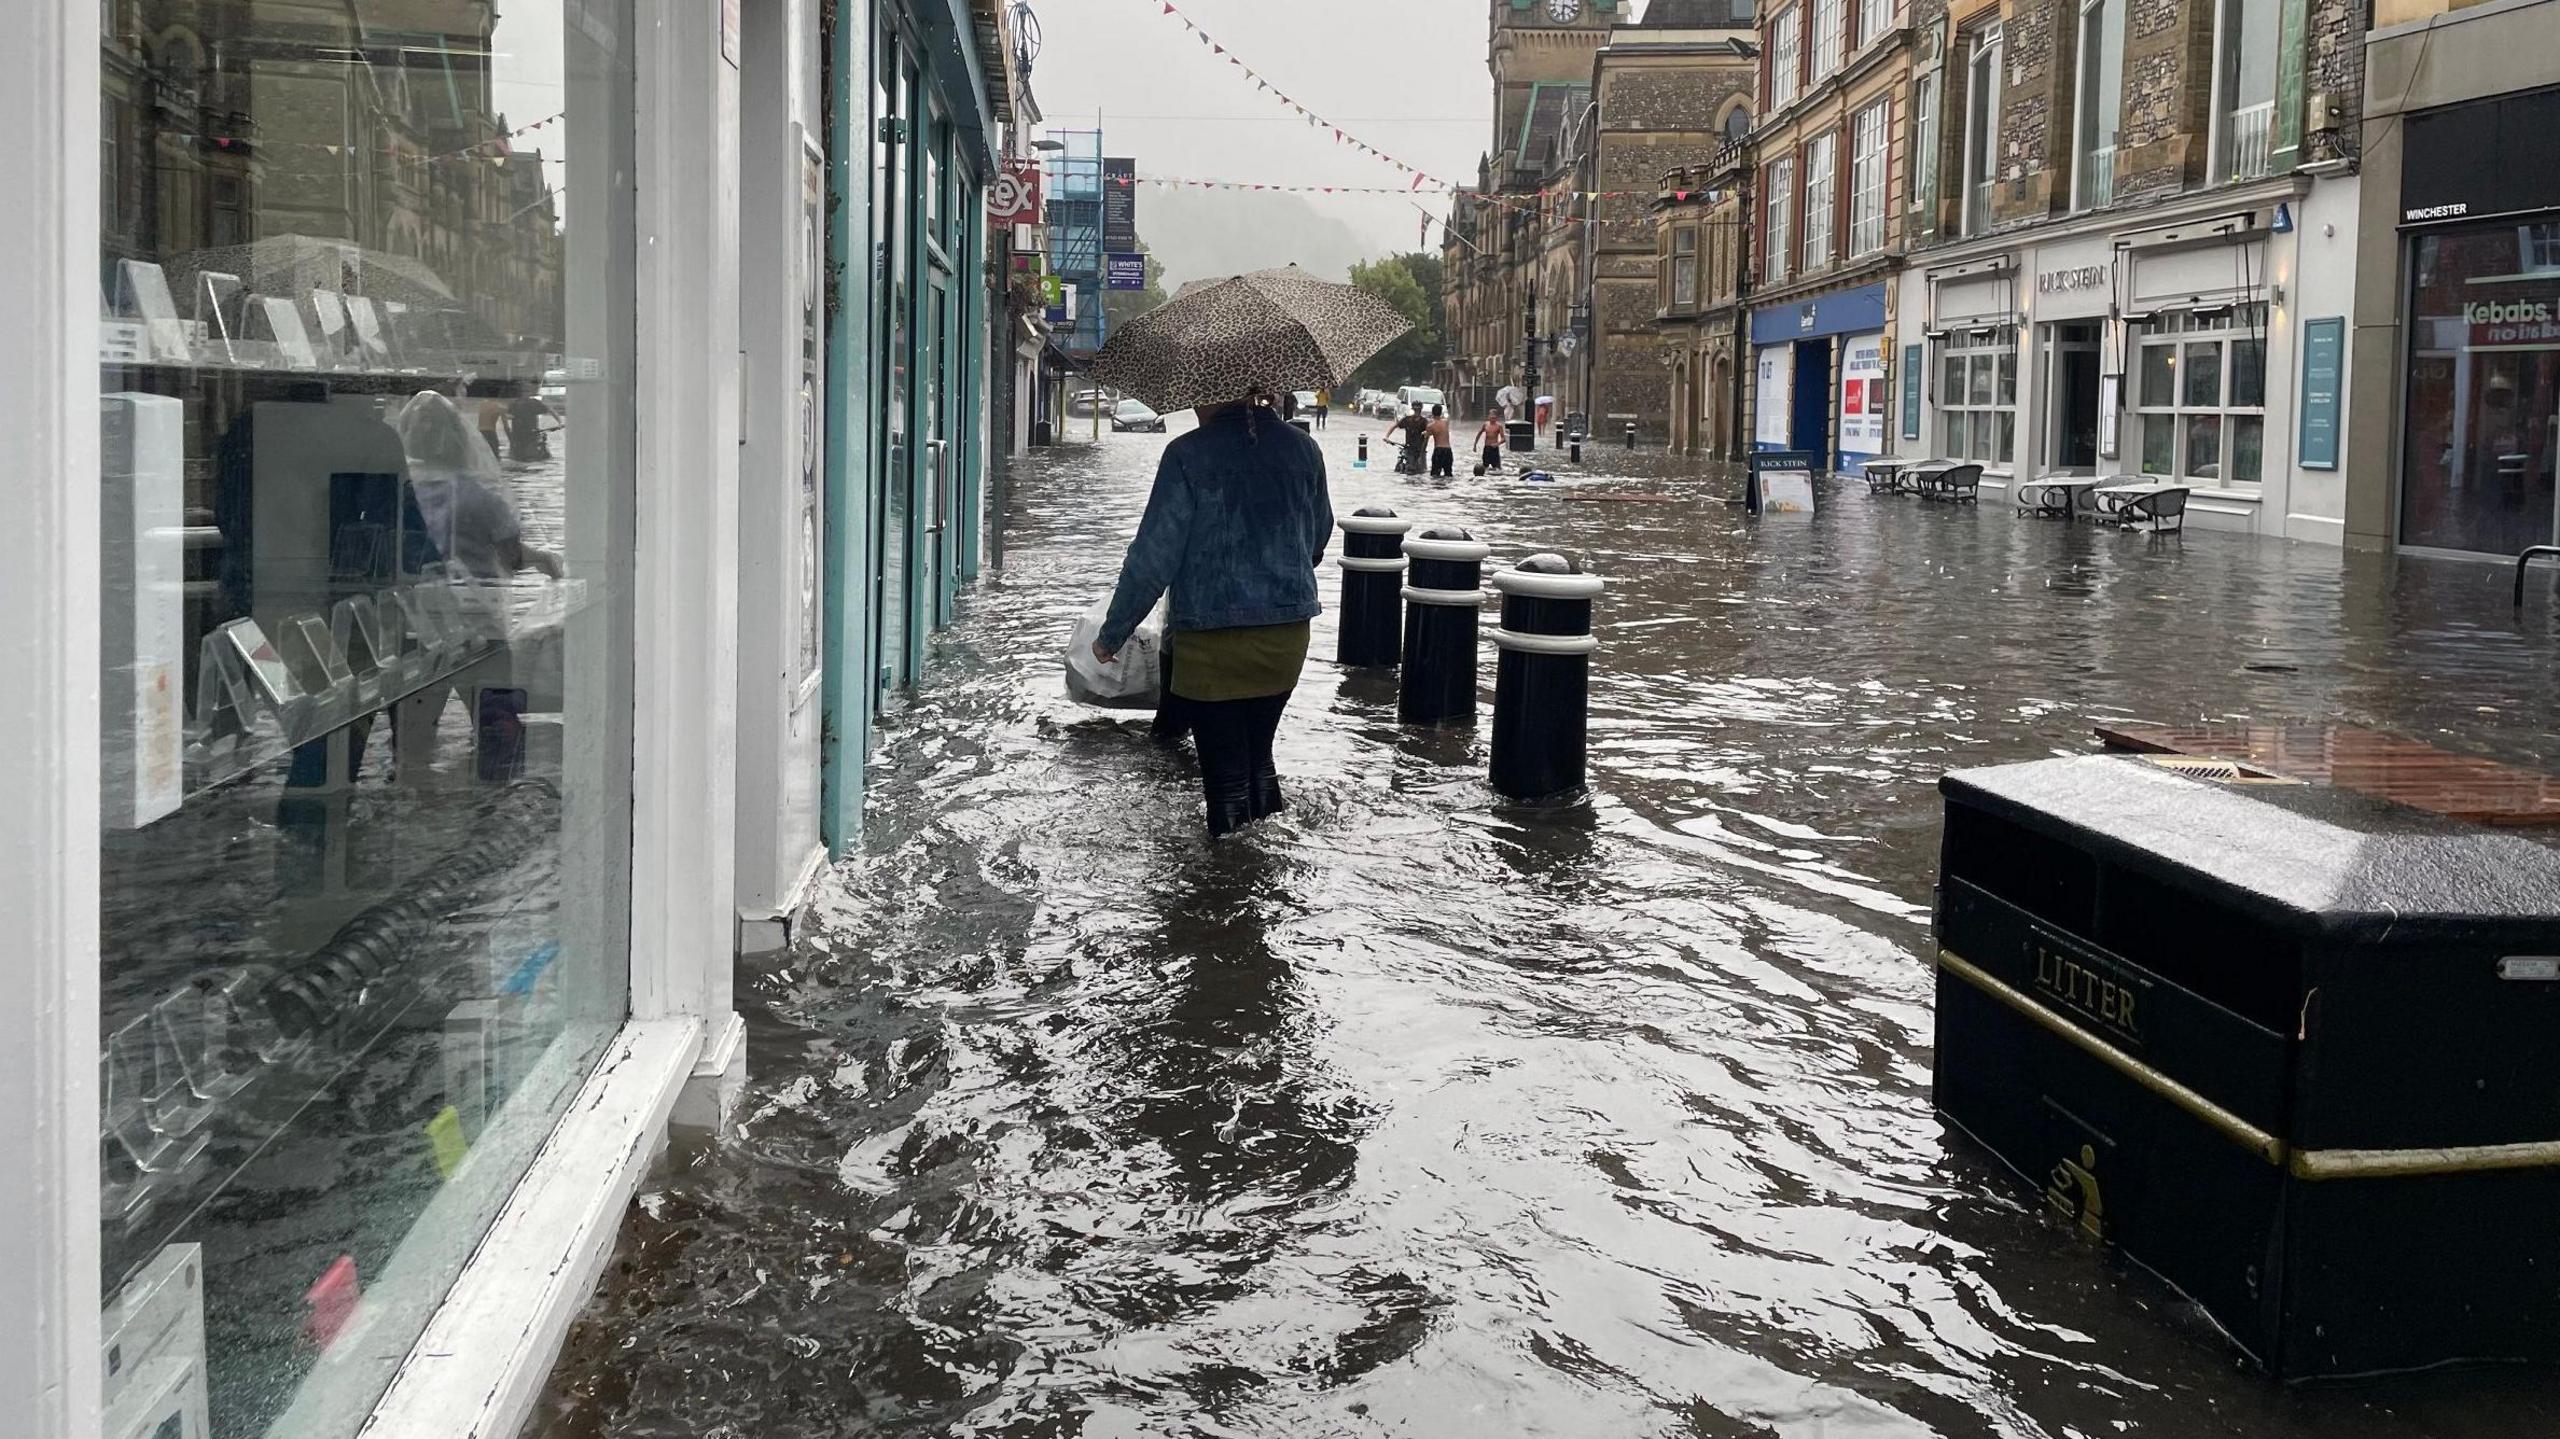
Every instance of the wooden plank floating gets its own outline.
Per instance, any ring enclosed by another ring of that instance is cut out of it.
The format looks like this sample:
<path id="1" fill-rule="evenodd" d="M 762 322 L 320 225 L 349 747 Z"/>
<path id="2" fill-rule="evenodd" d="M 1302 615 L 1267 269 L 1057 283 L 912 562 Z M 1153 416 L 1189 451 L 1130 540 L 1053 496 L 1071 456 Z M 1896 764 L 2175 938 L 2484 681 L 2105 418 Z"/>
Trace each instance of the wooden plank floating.
<path id="1" fill-rule="evenodd" d="M 2457 819 L 2497 826 L 2560 826 L 2560 778 L 2474 756 L 2454 753 L 2421 741 L 2354 726 L 2321 721 L 2292 721 L 2264 724 L 2218 721 L 2189 726 L 2128 723 L 2096 726 L 2096 732 L 2109 749 L 2139 753 L 2187 755 L 2241 763 L 2304 783 L 2349 789 Z"/>

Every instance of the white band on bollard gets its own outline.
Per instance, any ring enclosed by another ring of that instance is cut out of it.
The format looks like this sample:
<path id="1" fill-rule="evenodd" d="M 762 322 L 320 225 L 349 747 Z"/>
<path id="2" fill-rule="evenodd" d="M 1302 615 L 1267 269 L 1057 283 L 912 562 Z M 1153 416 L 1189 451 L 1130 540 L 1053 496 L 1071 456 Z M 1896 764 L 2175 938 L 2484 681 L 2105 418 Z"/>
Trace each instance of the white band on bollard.
<path id="1" fill-rule="evenodd" d="M 1491 545 L 1480 541 L 1466 540 L 1441 540 L 1408 535 L 1402 542 L 1402 550 L 1408 557 L 1436 560 L 1481 562 L 1491 555 Z"/>
<path id="2" fill-rule="evenodd" d="M 1347 533 L 1384 534 L 1402 535 L 1412 528 L 1413 520 L 1394 516 L 1363 516 L 1354 514 L 1337 517 L 1338 527 Z"/>
<path id="3" fill-rule="evenodd" d="M 1343 555 L 1337 557 L 1337 562 L 1344 570 L 1379 573 L 1397 573 L 1405 570 L 1406 562 L 1402 557 L 1367 557 Z"/>
<path id="4" fill-rule="evenodd" d="M 1401 597 L 1410 603 L 1465 607 L 1479 607 L 1485 602 L 1486 593 L 1480 589 L 1463 591 L 1420 588 L 1408 584 L 1401 587 Z"/>
<path id="5" fill-rule="evenodd" d="M 1515 569 L 1500 570 L 1490 577 L 1490 584 L 1503 593 L 1543 599 L 1584 600 L 1594 598 L 1603 592 L 1605 585 L 1601 577 L 1586 573 L 1567 573 L 1559 574 Z"/>
<path id="6" fill-rule="evenodd" d="M 1497 627 L 1491 633 L 1491 637 L 1498 647 L 1523 653 L 1556 656 L 1588 655 L 1596 651 L 1598 644 L 1596 635 L 1548 635 L 1517 632 Z"/>

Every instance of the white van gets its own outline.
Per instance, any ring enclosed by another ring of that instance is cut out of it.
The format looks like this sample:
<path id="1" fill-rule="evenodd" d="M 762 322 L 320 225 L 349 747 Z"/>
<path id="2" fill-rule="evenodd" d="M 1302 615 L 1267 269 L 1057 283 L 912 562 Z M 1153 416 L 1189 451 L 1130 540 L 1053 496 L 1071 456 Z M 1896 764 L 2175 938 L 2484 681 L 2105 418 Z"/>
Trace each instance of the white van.
<path id="1" fill-rule="evenodd" d="M 1405 385 L 1396 390 L 1398 413 L 1408 412 L 1415 403 L 1420 403 L 1427 413 L 1432 406 L 1445 404 L 1443 392 L 1435 387 L 1415 385 Z"/>

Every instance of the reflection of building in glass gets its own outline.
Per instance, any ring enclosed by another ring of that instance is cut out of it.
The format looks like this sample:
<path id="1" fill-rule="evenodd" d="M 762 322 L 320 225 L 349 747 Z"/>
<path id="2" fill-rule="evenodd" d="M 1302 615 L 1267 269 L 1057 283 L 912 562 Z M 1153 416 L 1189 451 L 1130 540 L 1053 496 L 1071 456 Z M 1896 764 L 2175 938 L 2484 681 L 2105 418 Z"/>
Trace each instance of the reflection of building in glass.
<path id="1" fill-rule="evenodd" d="M 364 251 L 416 261 L 456 307 L 475 315 L 509 349 L 561 349 L 563 249 L 557 198 L 544 174 L 543 139 L 559 134 L 558 117 L 500 115 L 493 100 L 489 64 L 497 12 L 489 0 L 415 0 L 398 8 L 398 28 L 367 23 L 359 8 L 281 0 L 111 0 L 102 16 L 101 219 L 103 258 L 153 261 L 295 235 L 346 242 Z M 351 256 L 332 288 L 367 294 L 364 260 Z"/>

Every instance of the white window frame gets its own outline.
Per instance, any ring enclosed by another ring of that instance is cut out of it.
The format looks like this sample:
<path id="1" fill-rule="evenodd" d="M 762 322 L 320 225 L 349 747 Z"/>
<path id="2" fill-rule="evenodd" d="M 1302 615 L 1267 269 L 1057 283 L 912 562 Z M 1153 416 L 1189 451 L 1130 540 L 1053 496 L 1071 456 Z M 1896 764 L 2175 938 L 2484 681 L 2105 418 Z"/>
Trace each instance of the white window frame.
<path id="1" fill-rule="evenodd" d="M 1802 152 L 1804 168 L 1804 210 L 1802 230 L 1802 269 L 1807 274 L 1827 266 L 1832 262 L 1836 211 L 1838 141 L 1835 133 L 1824 133 L 1808 140 Z"/>
<path id="2" fill-rule="evenodd" d="M 1862 50 L 1892 28 L 1894 23 L 1894 0 L 1859 0 L 1857 30 L 1853 43 L 1855 49 Z"/>
<path id="3" fill-rule="evenodd" d="M 1672 238 L 1670 304 L 1676 310 L 1694 309 L 1699 299 L 1699 231 L 1693 224 L 1674 227 Z"/>
<path id="4" fill-rule="evenodd" d="M 1939 448 L 1946 457 L 1984 464 L 1987 468 L 2006 471 L 2015 463 L 2017 396 L 2018 332 L 2015 324 L 1958 329 L 1940 346 L 1931 381 L 1937 392 L 1940 428 Z"/>
<path id="5" fill-rule="evenodd" d="M 2268 340 L 2266 305 L 2237 306 L 2222 314 L 2164 312 L 2136 326 L 2133 338 L 2133 407 L 2142 428 L 2131 457 L 2140 475 L 2208 487 L 2255 491 L 2264 484 L 2268 447 L 2265 398 Z M 2217 392 L 2211 402 L 2189 402 L 2186 373 L 2192 346 L 2218 348 Z M 2208 417 L 2215 420 L 2215 474 L 2195 473 L 2192 420 Z M 2233 358 L 2238 346 L 2254 342 L 2258 352 L 2257 404 L 2238 403 L 2242 388 Z M 2238 433 L 2253 424 L 2259 435 L 2259 474 L 2253 479 L 2231 474 Z M 2166 351 L 2169 392 L 2165 401 L 2151 390 L 2152 355 Z M 2165 461 L 2155 465 L 2154 441 L 2164 442 Z"/>
<path id="6" fill-rule="evenodd" d="M 1883 249 L 1887 230 L 1886 218 L 1889 190 L 1889 145 L 1891 97 L 1880 98 L 1852 118 L 1851 194 L 1847 254 L 1852 259 Z"/>
<path id="7" fill-rule="evenodd" d="M 1770 94 L 1767 113 L 1774 114 L 1793 102 L 1799 94 L 1804 7 L 1798 3 L 1780 12 L 1771 20 L 1770 61 Z"/>
<path id="8" fill-rule="evenodd" d="M 2078 9 L 2079 74 L 2075 84 L 2074 119 L 2073 209 L 2088 210 L 2110 203 L 2113 191 L 2113 172 L 2119 120 L 2125 18 L 2123 0 L 2081 0 Z M 2107 75 L 2104 62 L 2110 37 L 2115 43 L 2114 75 Z M 2118 104 L 2110 106 L 2099 103 L 2114 79 Z"/>
<path id="9" fill-rule="evenodd" d="M 2542 221 L 2521 224 L 2517 227 L 2519 271 L 2529 274 L 2545 274 L 2560 270 L 2560 222 Z"/>
<path id="10" fill-rule="evenodd" d="M 1932 69 L 1921 74 L 1915 83 L 1912 121 L 1914 161 L 1910 168 L 1912 183 L 1910 199 L 1914 206 L 1929 202 L 1938 179 L 1942 100 L 1944 88 L 1942 70 Z"/>
<path id="11" fill-rule="evenodd" d="M 1792 156 L 1772 160 L 1767 168 L 1764 199 L 1764 281 L 1772 283 L 1789 277 L 1794 234 L 1793 221 L 1793 196 L 1796 162 Z"/>
<path id="12" fill-rule="evenodd" d="M 2213 42 L 2212 95 L 2208 153 L 2212 156 L 2211 181 L 2219 183 L 2259 178 L 2266 175 L 2272 141 L 2273 106 L 2281 83 L 2281 57 L 2271 57 L 2265 91 L 2243 93 L 2239 74 L 2244 52 L 2262 45 L 2271 52 L 2280 46 L 2281 0 L 2219 0 Z M 2242 28 L 2255 25 L 2254 36 Z"/>
<path id="13" fill-rule="evenodd" d="M 632 791 L 629 1016 L 466 1263 L 373 1412 L 371 1439 L 516 1432 L 530 1415 L 568 1326 L 593 1292 L 680 1090 L 718 1077 L 703 1066 L 741 1063 L 743 1029 L 732 1009 L 736 908 L 729 852 L 735 686 L 699 682 L 734 654 L 735 615 L 718 590 L 735 573 L 739 430 L 735 407 L 700 404 L 701 395 L 736 393 L 739 295 L 722 237 L 735 229 L 737 77 L 718 60 L 718 10 L 686 0 L 634 0 L 636 333 L 633 615 L 631 647 L 610 662 L 632 667 Z M 0 663 L 47 698 L 0 714 L 0 804 L 18 836 L 0 873 L 0 906 L 25 963 L 0 1038 L 0 1210 L 11 1217 L 0 1250 L 0 1407 L 14 1433 L 100 1439 L 103 1429 L 99 1151 L 101 652 L 99 265 L 102 237 L 99 173 L 81 162 L 102 151 L 101 25 L 116 9 L 104 0 L 25 0 L 0 55 L 0 117 L 12 140 L 0 153 L 0 250 L 28 274 L 1 288 L 0 418 L 24 467 L 11 497 L 22 550 L 0 569 Z"/>
<path id="14" fill-rule="evenodd" d="M 1986 231 L 1991 225 L 1991 188 L 1996 181 L 2004 46 L 2004 26 L 1995 22 L 1974 33 L 1965 47 L 1967 78 L 1962 155 L 1962 234 L 1973 235 Z"/>
<path id="15" fill-rule="evenodd" d="M 1847 0 L 1812 0 L 1812 42 L 1809 81 L 1816 84 L 1839 69 L 1845 57 L 1847 13 Z"/>

